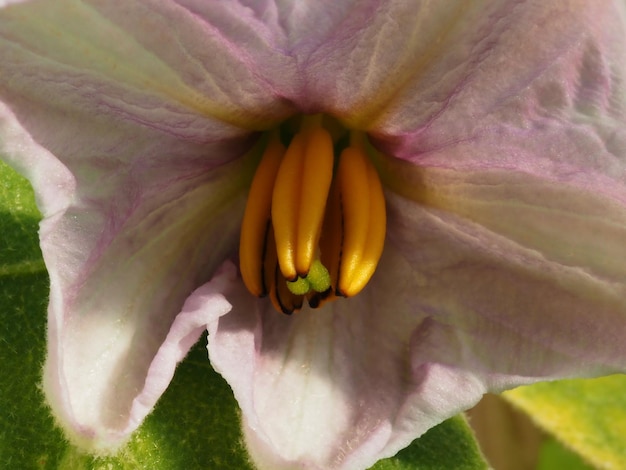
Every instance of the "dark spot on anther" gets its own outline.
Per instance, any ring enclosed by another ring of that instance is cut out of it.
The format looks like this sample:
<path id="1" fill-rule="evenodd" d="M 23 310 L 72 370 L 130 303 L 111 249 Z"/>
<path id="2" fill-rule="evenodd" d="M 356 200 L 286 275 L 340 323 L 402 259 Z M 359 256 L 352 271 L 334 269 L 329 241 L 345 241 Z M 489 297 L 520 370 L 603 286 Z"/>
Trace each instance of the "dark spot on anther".
<path id="1" fill-rule="evenodd" d="M 287 315 L 291 315 L 295 311 L 301 309 L 302 305 L 302 300 L 300 297 L 300 301 L 299 306 L 297 303 L 291 306 L 287 305 L 286 299 L 282 299 L 280 293 L 279 283 L 284 283 L 284 278 L 281 274 L 278 264 L 277 263 L 275 271 L 275 280 L 276 298 L 282 312 Z"/>
<path id="2" fill-rule="evenodd" d="M 348 296 L 337 287 L 336 291 L 335 292 L 336 295 L 342 297 L 347 298 Z"/>
<path id="3" fill-rule="evenodd" d="M 273 242 L 270 240 L 271 220 L 272 219 L 268 219 L 265 230 L 264 235 L 264 241 L 263 246 L 262 257 L 261 270 L 260 277 L 262 281 L 262 291 L 259 297 L 262 298 L 268 295 L 269 290 L 266 281 L 264 273 L 265 273 L 265 264 L 267 261 L 268 243 Z"/>
<path id="4" fill-rule="evenodd" d="M 333 291 L 332 287 L 329 287 L 329 288 L 322 292 L 318 294 L 321 300 L 328 298 L 332 293 Z"/>
<path id="5" fill-rule="evenodd" d="M 317 293 L 310 298 L 308 302 L 310 307 L 314 309 L 318 308 L 320 305 L 322 299 L 320 294 L 318 293 Z"/>
<path id="6" fill-rule="evenodd" d="M 341 192 L 339 194 L 339 206 L 341 225 L 341 231 L 340 248 L 338 258 L 337 277 L 336 281 L 335 290 L 338 296 L 347 297 L 340 292 L 339 285 L 341 274 L 341 267 L 343 259 L 343 247 L 345 236 L 345 224 L 344 219 L 343 198 Z"/>

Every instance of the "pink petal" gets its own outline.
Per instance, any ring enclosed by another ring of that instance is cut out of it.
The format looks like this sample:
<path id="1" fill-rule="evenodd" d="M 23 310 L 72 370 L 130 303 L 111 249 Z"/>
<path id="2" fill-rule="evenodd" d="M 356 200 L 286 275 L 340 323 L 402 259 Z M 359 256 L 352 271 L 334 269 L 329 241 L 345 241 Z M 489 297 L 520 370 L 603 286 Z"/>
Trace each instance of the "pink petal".
<path id="1" fill-rule="evenodd" d="M 92 6 L 64 1 L 12 5 L 0 11 L 0 54 L 3 58 L 3 72 L 0 78 L 0 130 L 2 134 L 2 155 L 32 181 L 42 213 L 41 246 L 51 282 L 48 331 L 49 350 L 45 370 L 45 390 L 53 412 L 72 440 L 84 447 L 105 451 L 120 444 L 139 423 L 164 389 L 165 381 L 199 331 L 188 315 L 177 316 L 193 290 L 212 278 L 218 266 L 235 251 L 251 161 L 245 154 L 252 144 L 249 132 L 235 126 L 266 126 L 289 109 L 275 99 L 272 88 L 257 79 L 232 91 L 232 97 L 217 97 L 232 73 L 245 76 L 246 64 L 240 58 L 215 56 L 216 61 L 203 64 L 227 75 L 198 74 L 198 63 L 191 58 L 194 47 L 228 45 L 189 11 L 161 2 L 151 14 L 136 3 L 117 13 L 120 25 L 109 21 L 109 3 Z M 165 22 L 169 15 L 180 27 L 166 44 L 156 44 L 152 22 Z M 209 316 L 224 313 L 224 303 L 218 299 L 207 305 Z M 124 30 L 121 15 L 138 27 Z M 262 123 L 257 119 L 260 108 L 269 120 Z M 207 100 L 205 93 L 215 93 L 215 99 Z"/>
<path id="2" fill-rule="evenodd" d="M 132 432 L 136 430 L 150 412 L 171 381 L 176 367 L 207 328 L 208 324 L 229 311 L 232 305 L 221 294 L 230 283 L 237 282 L 235 267 L 229 263 L 209 282 L 195 290 L 187 299 L 181 311 L 173 318 L 153 318 L 151 322 L 164 322 L 168 329 L 165 337 L 152 326 L 125 319 L 120 320 L 131 324 L 112 329 L 107 321 L 99 322 L 91 318 L 76 326 L 76 322 L 70 321 L 58 328 L 58 352 L 54 350 L 56 338 L 52 337 L 44 378 L 44 387 L 56 417 L 74 444 L 94 452 L 110 452 L 126 441 Z M 118 335 L 104 346 L 95 332 Z M 66 331 L 74 328 L 80 328 L 80 337 Z M 139 345 L 128 345 L 131 340 Z"/>
<path id="3" fill-rule="evenodd" d="M 527 8 L 525 4 L 492 17 L 490 28 L 478 29 L 476 44 L 470 54 L 440 58 L 452 72 L 442 73 L 436 82 L 411 82 L 402 106 L 392 106 L 375 142 L 379 149 L 402 160 L 386 158 L 381 162 L 384 180 L 392 190 L 426 206 L 458 215 L 564 266 L 577 267 L 600 279 L 622 283 L 624 278 L 622 259 L 626 259 L 623 207 L 626 203 L 626 134 L 623 123 L 626 119 L 623 79 L 626 74 L 626 11 L 615 2 L 550 4 L 543 2 L 541 7 Z M 414 91 L 428 103 L 420 107 L 410 99 Z M 436 90 L 447 94 L 445 98 L 427 98 Z M 523 39 L 533 33 L 533 42 Z M 541 38 L 542 48 L 533 46 Z"/>
<path id="4" fill-rule="evenodd" d="M 76 201 L 75 179 L 65 166 L 32 139 L 7 108 L 0 104 L 0 131 L 3 137 L 0 154 L 30 177 L 43 213 L 49 215 L 41 223 L 42 248 L 51 279 L 48 333 L 49 348 L 44 377 L 44 388 L 55 415 L 74 443 L 93 450 L 108 450 L 121 444 L 148 413 L 169 382 L 174 368 L 213 317 L 227 312 L 231 307 L 219 294 L 234 277 L 234 268 L 228 268 L 184 302 L 194 287 L 206 279 L 232 248 L 232 234 L 237 232 L 238 217 L 231 218 L 216 193 L 228 198 L 232 182 L 213 181 L 202 174 L 186 183 L 182 179 L 183 195 L 175 196 L 174 203 L 155 208 L 139 204 L 117 227 L 112 217 L 98 211 L 107 206 L 95 197 Z M 165 200 L 178 193 L 170 187 L 160 187 Z M 185 186 L 204 182 L 188 192 Z M 203 312 L 196 312 L 198 302 L 202 302 Z M 235 199 L 235 207 L 241 207 L 241 199 Z M 89 232 L 99 235 L 89 240 Z M 179 240 L 190 240 L 187 246 Z"/>
<path id="5" fill-rule="evenodd" d="M 345 15 L 329 13 L 325 23 L 332 25 L 323 41 L 315 41 L 304 51 L 296 50 L 303 58 L 306 89 L 303 100 L 332 114 L 336 114 L 354 126 L 390 136 L 412 135 L 417 146 L 430 141 L 440 145 L 457 142 L 490 124 L 521 121 L 514 111 L 523 111 L 530 98 L 542 105 L 559 108 L 569 99 L 567 94 L 577 91 L 582 100 L 603 100 L 600 93 L 614 69 L 623 69 L 623 25 L 626 11 L 620 1 L 590 2 L 583 0 L 567 0 L 560 2 L 495 0 L 490 2 L 474 1 L 457 2 L 453 5 L 443 2 L 408 2 L 400 0 L 383 2 L 373 1 L 352 2 Z M 576 68 L 583 64 L 584 75 L 578 75 Z M 601 54 L 609 54 L 608 61 L 600 59 Z M 518 107 L 503 107 L 516 102 Z"/>
<path id="6" fill-rule="evenodd" d="M 608 119 L 624 119 L 623 85 L 621 78 L 625 71 L 626 46 L 624 42 L 626 10 L 620 1 L 594 2 L 570 0 L 556 3 L 528 2 L 512 7 L 505 2 L 492 16 L 486 16 L 484 28 L 471 27 L 472 37 L 464 40 L 473 45 L 470 50 L 455 47 L 434 64 L 428 75 L 433 80 L 413 81 L 390 107 L 382 128 L 396 135 L 400 134 L 413 137 L 409 144 L 414 150 L 423 148 L 418 143 L 440 147 L 469 140 L 476 136 L 489 132 L 496 138 L 496 129 L 517 131 L 514 135 L 521 138 L 524 131 L 556 131 L 563 125 L 577 124 L 578 130 L 605 126 Z M 543 47 L 535 47 L 538 40 Z"/>
<path id="7" fill-rule="evenodd" d="M 93 445 L 102 448 L 118 445 L 141 420 L 130 404 L 146 393 L 157 393 L 144 389 L 148 369 L 171 331 L 172 325 L 185 300 L 192 290 L 210 277 L 219 263 L 235 249 L 243 199 L 234 193 L 229 179 L 235 180 L 236 170 L 223 173 L 226 180 L 198 178 L 174 187 L 161 188 L 162 194 L 143 199 L 118 226 L 108 206 L 96 203 L 70 206 L 62 215 L 47 219 L 42 227 L 42 248 L 51 279 L 48 333 L 49 351 L 46 366 L 46 391 L 55 413 L 67 430 L 94 442 L 83 442 L 84 446 Z M 178 358 L 169 358 L 172 369 Z"/>
<path id="8" fill-rule="evenodd" d="M 423 349 L 422 340 L 430 344 L 440 332 L 433 327 L 432 314 L 415 294 L 418 279 L 400 253 L 390 244 L 383 257 L 382 265 L 372 282 L 359 296 L 348 300 L 339 300 L 318 310 L 305 309 L 291 318 L 277 314 L 267 302 L 255 301 L 244 295 L 243 288 L 227 293 L 234 307 L 229 314 L 219 318 L 209 327 L 209 352 L 213 365 L 229 382 L 242 409 L 246 444 L 256 464 L 263 469 L 352 469 L 367 468 L 380 459 L 392 455 L 439 422 L 473 405 L 493 383 L 462 363 L 450 365 L 440 360 L 448 342 Z M 456 343 L 448 343 L 457 352 Z"/>
<path id="9" fill-rule="evenodd" d="M 400 247 L 422 285 L 416 293 L 422 308 L 428 310 L 441 329 L 465 336 L 464 341 L 447 349 L 448 363 L 467 362 L 478 372 L 540 378 L 595 375 L 623 370 L 626 364 L 626 346 L 621 339 L 626 331 L 625 266 L 621 265 L 621 283 L 612 279 L 614 266 L 609 264 L 602 272 L 594 271 L 585 266 L 573 266 L 553 260 L 549 251 L 539 252 L 500 235 L 484 227 L 445 211 L 427 208 L 415 208 L 414 203 L 392 195 L 390 217 L 396 221 L 389 241 Z M 599 237 L 606 241 L 608 250 L 622 250 L 617 242 L 626 230 L 626 210 L 622 209 L 619 214 L 622 234 L 607 232 L 603 225 L 592 219 L 587 223 L 597 228 Z M 423 344 L 419 348 L 428 348 L 434 344 Z"/>
<path id="10" fill-rule="evenodd" d="M 230 289 L 230 285 L 238 281 L 236 275 L 236 270 L 233 264 L 227 261 L 210 281 L 197 289 L 187 298 L 181 312 L 176 316 L 165 339 L 155 355 L 146 374 L 145 382 L 141 391 L 133 400 L 126 427 L 113 437 L 113 445 L 127 438 L 142 422 L 146 415 L 150 413 L 157 401 L 169 385 L 173 377 L 176 365 L 183 360 L 190 349 L 198 340 L 209 324 L 231 310 L 231 305 L 224 297 L 222 293 Z M 105 442 L 98 442 L 102 448 L 106 448 L 109 443 Z M 100 438 L 106 439 L 110 436 L 100 436 Z"/>
<path id="11" fill-rule="evenodd" d="M 212 10 L 212 18 L 203 18 L 192 9 L 169 2 L 137 2 L 121 4 L 95 1 L 88 5 L 64 0 L 57 2 L 37 1 L 5 7 L 2 11 L 0 52 L 3 58 L 4 82 L 9 83 L 13 92 L 68 109 L 71 104 L 80 111 L 108 115 L 133 121 L 190 139 L 207 139 L 206 130 L 215 130 L 211 117 L 241 128 L 255 129 L 266 128 L 291 112 L 289 105 L 278 97 L 273 84 L 263 77 L 276 73 L 288 81 L 290 74 L 290 60 L 274 52 L 272 45 L 257 36 L 263 32 L 246 30 L 248 44 L 255 44 L 252 52 L 233 40 L 232 34 L 244 33 L 243 25 L 233 25 L 237 12 L 231 12 L 227 5 Z M 241 134 L 241 130 L 224 127 L 223 131 Z M 233 77 L 238 77 L 237 86 L 233 86 Z"/>
<path id="12" fill-rule="evenodd" d="M 412 295 L 396 277 L 378 275 L 362 295 L 346 301 L 337 301 L 318 310 L 306 309 L 290 317 L 277 313 L 267 301 L 258 301 L 246 295 L 243 287 L 227 293 L 227 297 L 233 305 L 233 310 L 209 326 L 209 352 L 213 366 L 229 382 L 242 409 L 244 431 L 249 451 L 258 467 L 275 469 L 288 468 L 366 468 L 382 457 L 392 434 L 393 422 L 406 394 L 412 390 L 407 352 L 412 331 L 426 315 L 418 311 L 414 316 L 405 315 L 405 305 L 413 302 Z M 426 415 L 416 423 L 423 433 L 440 418 L 434 414 Z M 398 253 L 385 254 L 381 272 L 394 268 Z"/>

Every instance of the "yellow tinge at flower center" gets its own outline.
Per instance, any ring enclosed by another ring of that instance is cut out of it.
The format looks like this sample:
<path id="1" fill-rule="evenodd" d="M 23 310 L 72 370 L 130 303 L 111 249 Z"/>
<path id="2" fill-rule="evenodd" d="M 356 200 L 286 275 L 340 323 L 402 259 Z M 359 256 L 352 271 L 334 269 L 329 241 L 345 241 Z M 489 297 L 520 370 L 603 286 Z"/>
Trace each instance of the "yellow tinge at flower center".
<path id="1" fill-rule="evenodd" d="M 268 295 L 277 311 L 289 314 L 302 308 L 305 298 L 313 309 L 332 298 L 354 296 L 364 288 L 374 273 L 383 250 L 386 228 L 386 214 L 384 194 L 378 174 L 365 152 L 362 135 L 352 132 L 349 144 L 336 157 L 334 144 L 330 132 L 323 126 L 321 117 L 313 116 L 304 119 L 301 127 L 285 148 L 277 133 L 273 133 L 266 147 L 252 182 L 242 225 L 240 243 L 240 269 L 244 283 L 252 294 L 259 297 Z"/>

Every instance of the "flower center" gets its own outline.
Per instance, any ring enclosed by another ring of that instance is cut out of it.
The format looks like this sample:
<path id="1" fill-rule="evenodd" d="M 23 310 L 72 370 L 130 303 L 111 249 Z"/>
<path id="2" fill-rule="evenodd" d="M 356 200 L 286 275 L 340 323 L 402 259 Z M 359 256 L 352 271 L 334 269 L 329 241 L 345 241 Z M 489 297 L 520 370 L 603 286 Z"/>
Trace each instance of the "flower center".
<path id="1" fill-rule="evenodd" d="M 372 277 L 382 253 L 386 229 L 386 215 L 384 194 L 378 174 L 365 152 L 363 135 L 355 132 L 350 133 L 350 142 L 340 152 L 336 152 L 331 134 L 322 124 L 321 116 L 305 117 L 301 127 L 285 148 L 277 132 L 272 133 L 252 181 L 242 225 L 240 243 L 240 269 L 244 283 L 252 294 L 259 297 L 268 295 L 277 311 L 289 314 L 300 309 L 306 299 L 311 307 L 315 308 L 338 297 L 350 297 L 360 292 Z"/>

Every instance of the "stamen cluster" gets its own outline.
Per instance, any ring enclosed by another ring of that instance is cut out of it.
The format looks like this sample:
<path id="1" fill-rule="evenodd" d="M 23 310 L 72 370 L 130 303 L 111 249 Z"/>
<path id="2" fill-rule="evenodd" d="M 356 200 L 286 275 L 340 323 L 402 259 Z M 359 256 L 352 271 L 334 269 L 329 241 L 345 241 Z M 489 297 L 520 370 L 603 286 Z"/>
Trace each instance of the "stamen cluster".
<path id="1" fill-rule="evenodd" d="M 384 194 L 378 174 L 367 156 L 361 138 L 354 137 L 335 159 L 334 145 L 329 131 L 323 127 L 321 117 L 312 117 L 306 121 L 285 148 L 277 133 L 272 134 L 261 159 L 252 183 L 242 225 L 240 244 L 240 269 L 245 285 L 252 294 L 259 297 L 268 295 L 277 310 L 289 314 L 302 308 L 305 298 L 313 309 L 332 298 L 354 296 L 363 289 L 373 275 L 383 250 L 386 228 L 386 215 Z"/>

